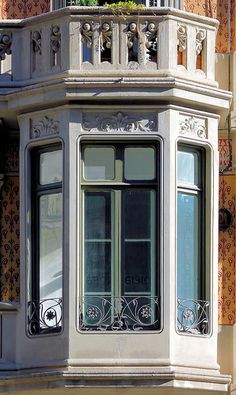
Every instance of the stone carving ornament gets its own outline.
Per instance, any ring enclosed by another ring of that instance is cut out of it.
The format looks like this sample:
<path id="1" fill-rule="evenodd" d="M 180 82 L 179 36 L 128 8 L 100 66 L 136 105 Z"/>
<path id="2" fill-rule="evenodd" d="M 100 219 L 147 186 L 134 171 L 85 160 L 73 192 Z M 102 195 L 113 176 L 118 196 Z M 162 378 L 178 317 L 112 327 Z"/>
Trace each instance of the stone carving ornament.
<path id="1" fill-rule="evenodd" d="M 146 38 L 146 42 L 145 44 L 147 49 L 157 52 L 157 28 L 155 24 L 156 23 L 151 22 L 149 24 L 148 22 L 147 28 L 145 34 Z"/>
<path id="2" fill-rule="evenodd" d="M 54 119 L 47 116 L 46 115 L 43 119 L 36 124 L 32 126 L 30 133 L 30 135 L 31 139 L 35 138 L 39 138 L 45 136 L 55 135 L 59 134 L 59 121 L 55 120 Z"/>
<path id="3" fill-rule="evenodd" d="M 61 45 L 61 36 L 60 27 L 56 25 L 51 27 L 51 48 L 54 53 L 58 53 L 60 49 Z"/>
<path id="4" fill-rule="evenodd" d="M 4 60 L 6 58 L 6 54 L 9 55 L 11 54 L 11 48 L 12 38 L 11 34 L 5 33 L 1 33 L 0 36 L 0 60 Z"/>
<path id="5" fill-rule="evenodd" d="M 111 49 L 112 45 L 112 32 L 110 24 L 106 22 L 104 22 L 101 27 L 101 50 L 104 51 L 107 47 L 107 49 Z"/>
<path id="6" fill-rule="evenodd" d="M 135 22 L 131 22 L 128 27 L 127 38 L 127 45 L 130 50 L 133 47 L 134 43 L 134 42 L 138 37 L 137 24 Z"/>
<path id="7" fill-rule="evenodd" d="M 187 47 L 187 27 L 183 25 L 178 25 L 177 34 L 177 43 L 179 51 L 182 52 L 186 51 Z"/>
<path id="8" fill-rule="evenodd" d="M 202 51 L 203 47 L 203 43 L 206 37 L 206 31 L 201 29 L 196 29 L 196 55 L 199 55 Z"/>
<path id="9" fill-rule="evenodd" d="M 35 53 L 37 53 L 41 55 L 41 32 L 39 31 L 34 31 L 32 34 L 33 51 Z"/>
<path id="10" fill-rule="evenodd" d="M 86 22 L 84 23 L 83 24 L 81 30 L 82 42 L 85 43 L 88 48 L 92 48 L 93 44 L 93 32 L 91 23 Z"/>
<path id="11" fill-rule="evenodd" d="M 188 117 L 181 116 L 180 121 L 180 129 L 179 131 L 181 135 L 189 135 L 189 137 L 196 137 L 204 139 L 207 138 L 207 132 L 206 123 L 204 119 L 196 118 L 192 116 Z"/>
<path id="12" fill-rule="evenodd" d="M 149 132 L 156 131 L 157 127 L 156 123 L 155 116 L 146 113 L 146 117 L 136 116 L 134 114 L 130 115 L 119 112 L 114 114 L 105 114 L 102 116 L 97 115 L 93 116 L 87 114 L 83 114 L 83 122 L 82 126 L 84 130 L 91 132 L 105 132 L 109 133 L 115 132 L 120 133 L 129 132 L 127 133 L 144 132 Z M 88 121 L 85 116 L 87 115 Z"/>

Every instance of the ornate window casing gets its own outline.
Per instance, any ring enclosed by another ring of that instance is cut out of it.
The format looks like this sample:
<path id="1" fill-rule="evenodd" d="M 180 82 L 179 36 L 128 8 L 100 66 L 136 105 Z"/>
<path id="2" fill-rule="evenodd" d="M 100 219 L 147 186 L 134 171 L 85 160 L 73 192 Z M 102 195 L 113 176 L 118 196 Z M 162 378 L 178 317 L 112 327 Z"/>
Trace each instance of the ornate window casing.
<path id="1" fill-rule="evenodd" d="M 83 142 L 81 148 L 81 199 L 82 203 L 81 214 L 82 253 L 81 260 L 81 290 L 79 322 L 79 330 L 105 332 L 159 330 L 161 326 L 160 313 L 160 287 L 159 226 L 158 221 L 159 215 L 160 171 L 160 145 L 158 141 L 154 142 L 148 140 L 132 142 L 132 140 L 124 142 L 115 140 L 111 143 L 95 141 L 91 143 Z"/>
<path id="2" fill-rule="evenodd" d="M 32 173 L 31 177 L 32 195 L 32 222 L 31 226 L 32 230 L 32 251 L 30 281 L 30 293 L 31 299 L 28 303 L 28 330 L 31 335 L 46 333 L 51 333 L 60 332 L 62 328 L 62 267 L 63 235 L 63 208 L 62 193 L 63 169 L 62 148 L 61 144 L 53 144 L 31 149 L 31 157 Z"/>

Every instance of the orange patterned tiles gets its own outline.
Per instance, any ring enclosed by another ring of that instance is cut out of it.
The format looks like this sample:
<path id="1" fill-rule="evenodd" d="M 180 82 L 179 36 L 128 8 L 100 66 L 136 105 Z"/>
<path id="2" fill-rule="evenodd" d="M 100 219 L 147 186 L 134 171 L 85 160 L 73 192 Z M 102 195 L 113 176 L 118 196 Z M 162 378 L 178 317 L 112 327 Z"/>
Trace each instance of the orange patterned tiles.
<path id="1" fill-rule="evenodd" d="M 232 168 L 229 168 L 226 174 L 220 176 L 219 205 L 220 208 L 227 208 L 233 215 L 233 220 L 231 226 L 227 230 L 219 232 L 219 261 L 218 276 L 219 306 L 218 312 L 219 314 L 219 324 L 232 325 L 236 322 L 236 278 L 235 280 L 236 272 L 236 225 L 235 221 L 236 207 L 236 175 L 232 173 Z M 225 137 L 224 139 L 219 139 L 220 165 L 221 170 L 228 164 L 228 141 Z M 230 142 L 230 148 L 232 151 L 231 142 Z"/>
<path id="2" fill-rule="evenodd" d="M 216 44 L 216 52 L 221 53 L 226 53 L 228 50 L 228 20 L 229 22 L 228 13 L 228 8 L 229 0 L 203 0 L 185 0 L 185 11 L 192 12 L 201 15 L 211 17 L 218 19 L 220 23 L 217 35 Z M 235 45 L 235 0 L 230 0 L 230 33 L 231 51 L 235 51 L 236 46 Z"/>
<path id="3" fill-rule="evenodd" d="M 0 18 L 7 19 L 19 19 L 37 15 L 47 12 L 50 10 L 50 0 L 1 0 L 0 3 Z"/>

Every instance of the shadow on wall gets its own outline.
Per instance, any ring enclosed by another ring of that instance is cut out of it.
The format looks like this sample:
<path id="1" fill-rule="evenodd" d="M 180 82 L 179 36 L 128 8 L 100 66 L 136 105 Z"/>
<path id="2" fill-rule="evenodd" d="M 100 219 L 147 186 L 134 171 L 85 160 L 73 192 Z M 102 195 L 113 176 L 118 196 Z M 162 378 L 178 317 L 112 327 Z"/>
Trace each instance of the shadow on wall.
<path id="1" fill-rule="evenodd" d="M 0 18 L 3 19 L 20 19 L 38 15 L 42 13 L 49 12 L 50 8 L 50 0 L 1 0 L 0 3 Z"/>
<path id="2" fill-rule="evenodd" d="M 216 46 L 216 53 L 228 53 L 228 30 L 230 26 L 230 35 L 231 51 L 235 51 L 235 0 L 185 0 L 184 5 L 186 11 L 209 17 L 218 19 L 220 23 L 217 35 Z M 229 24 L 228 12 L 230 12 L 230 25 Z"/>

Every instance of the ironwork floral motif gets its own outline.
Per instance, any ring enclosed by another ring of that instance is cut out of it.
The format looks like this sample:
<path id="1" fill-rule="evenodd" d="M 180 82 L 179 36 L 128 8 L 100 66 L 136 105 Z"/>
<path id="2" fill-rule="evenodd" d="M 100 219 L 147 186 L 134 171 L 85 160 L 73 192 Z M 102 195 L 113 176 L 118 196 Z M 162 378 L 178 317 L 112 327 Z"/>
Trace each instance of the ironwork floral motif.
<path id="1" fill-rule="evenodd" d="M 159 298 L 154 296 L 130 296 L 112 297 L 97 295 L 87 296 L 81 299 L 80 308 L 80 329 L 86 331 L 140 331 L 150 329 L 159 329 L 160 325 L 160 309 Z"/>
<path id="2" fill-rule="evenodd" d="M 107 47 L 107 49 L 111 49 L 112 45 L 112 32 L 110 24 L 106 22 L 104 22 L 101 27 L 101 50 L 104 51 Z"/>
<path id="3" fill-rule="evenodd" d="M 196 29 L 196 55 L 199 55 L 201 52 L 203 48 L 203 43 L 206 37 L 206 31 L 201 29 Z"/>
<path id="4" fill-rule="evenodd" d="M 85 43 L 88 48 L 92 48 L 93 44 L 93 34 L 92 25 L 90 23 L 86 22 L 82 25 L 81 32 L 81 34 L 83 43 Z"/>
<path id="5" fill-rule="evenodd" d="M 185 299 L 177 298 L 177 328 L 179 332 L 183 333 L 187 333 L 199 335 L 207 335 L 210 330 L 209 317 L 209 313 L 210 305 L 208 301 L 197 300 L 189 299 Z"/>
<path id="6" fill-rule="evenodd" d="M 89 121 L 84 120 L 83 125 L 83 129 L 92 132 L 102 131 L 105 132 L 122 132 L 120 133 L 128 132 L 132 133 L 139 132 L 150 132 L 156 130 L 156 123 L 154 117 L 149 116 L 149 119 L 138 119 L 132 116 L 132 118 L 128 115 L 121 113 L 123 112 L 118 112 L 118 113 L 110 115 L 105 114 L 104 116 L 97 116 L 94 121 L 90 115 Z"/>
<path id="7" fill-rule="evenodd" d="M 54 53 L 58 53 L 60 49 L 61 45 L 61 36 L 60 27 L 56 25 L 51 27 L 51 48 Z"/>
<path id="8" fill-rule="evenodd" d="M 51 135 L 55 135 L 59 133 L 59 121 L 55 120 L 54 119 L 47 116 L 45 116 L 42 120 L 38 122 L 38 124 L 33 125 L 31 132 L 31 136 L 30 134 L 31 139 Z"/>
<path id="9" fill-rule="evenodd" d="M 39 31 L 34 31 L 32 34 L 33 51 L 35 53 L 37 53 L 41 55 L 41 32 Z"/>
<path id="10" fill-rule="evenodd" d="M 62 298 L 53 298 L 51 299 L 44 299 L 37 301 L 32 301 L 28 303 L 28 329 L 30 334 L 33 335 L 38 333 L 54 331 L 60 331 L 62 324 Z"/>
<path id="11" fill-rule="evenodd" d="M 184 25 L 178 25 L 177 34 L 177 43 L 179 51 L 182 52 L 186 51 L 187 47 L 187 27 Z"/>
<path id="12" fill-rule="evenodd" d="M 6 54 L 9 55 L 11 54 L 11 48 L 12 38 L 11 34 L 6 33 L 2 33 L 1 35 L 0 33 L 0 60 L 4 60 L 6 58 Z"/>
<path id="13" fill-rule="evenodd" d="M 207 138 L 207 131 L 205 123 L 205 120 L 199 119 L 201 118 L 196 118 L 192 116 L 192 117 L 181 118 L 180 125 L 180 134 L 184 135 L 188 135 L 198 137 L 203 139 Z"/>

